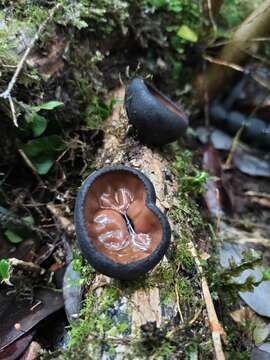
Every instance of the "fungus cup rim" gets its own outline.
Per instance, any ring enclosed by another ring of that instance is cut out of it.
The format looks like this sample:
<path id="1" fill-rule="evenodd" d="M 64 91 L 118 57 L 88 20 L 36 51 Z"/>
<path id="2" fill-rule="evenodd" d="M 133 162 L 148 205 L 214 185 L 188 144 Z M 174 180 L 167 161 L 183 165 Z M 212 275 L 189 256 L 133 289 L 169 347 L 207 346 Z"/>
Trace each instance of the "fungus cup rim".
<path id="1" fill-rule="evenodd" d="M 146 144 L 160 146 L 175 141 L 186 133 L 189 123 L 188 117 L 186 113 L 178 107 L 176 103 L 160 91 L 153 85 L 147 81 L 141 78 L 135 78 L 126 86 L 125 101 L 125 107 L 129 121 L 137 131 L 139 140 Z"/>
<path id="2" fill-rule="evenodd" d="M 149 271 L 160 261 L 167 250 L 170 242 L 171 232 L 169 223 L 166 216 L 163 213 L 156 205 L 156 196 L 154 187 L 148 177 L 138 170 L 124 165 L 119 165 L 117 166 L 110 166 L 97 170 L 88 176 L 80 188 L 76 198 L 75 209 L 75 218 L 76 240 L 82 254 L 93 267 L 100 272 L 108 276 L 124 280 L 132 280 Z M 88 191 L 95 180 L 99 177 L 111 171 L 119 172 L 123 171 L 128 172 L 136 176 L 142 183 L 146 192 L 145 206 L 157 216 L 162 229 L 162 237 L 156 248 L 148 255 L 142 259 L 125 264 L 122 264 L 114 261 L 103 254 L 96 249 L 91 238 L 90 238 L 86 224 L 85 213 L 85 202 Z"/>
<path id="3" fill-rule="evenodd" d="M 147 90 L 154 99 L 158 102 L 159 106 L 164 106 L 168 111 L 172 112 L 182 119 L 186 124 L 188 127 L 188 118 L 184 111 L 179 108 L 177 104 L 166 95 L 155 87 L 155 86 L 146 80 L 145 80 L 141 78 L 137 78 L 137 79 L 142 81 Z M 153 91 L 156 93 L 175 109 L 177 112 L 172 111 L 172 110 L 156 97 L 154 93 L 151 92 Z"/>
<path id="4" fill-rule="evenodd" d="M 140 82 L 141 84 L 145 89 L 156 103 L 156 104 L 159 108 L 161 106 L 164 110 L 174 114 L 178 117 L 185 122 L 186 126 L 190 125 L 189 124 L 188 117 L 184 111 L 172 100 L 166 95 L 155 87 L 153 84 L 146 80 L 142 78 L 138 77 L 139 78 L 133 78 L 127 86 L 127 89 L 136 82 Z M 174 108 L 175 108 L 176 112 L 172 110 L 156 97 L 154 93 L 156 93 L 170 105 Z M 125 102 L 128 102 L 130 96 L 133 96 L 131 95 L 127 95 L 127 91 L 126 94 L 126 98 Z"/>

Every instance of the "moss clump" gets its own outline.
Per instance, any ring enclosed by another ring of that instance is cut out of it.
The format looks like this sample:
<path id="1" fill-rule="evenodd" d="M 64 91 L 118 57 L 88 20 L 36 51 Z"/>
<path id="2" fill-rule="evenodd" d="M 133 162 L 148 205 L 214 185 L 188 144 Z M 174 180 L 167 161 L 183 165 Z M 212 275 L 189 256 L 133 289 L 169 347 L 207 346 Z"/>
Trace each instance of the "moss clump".
<path id="1" fill-rule="evenodd" d="M 80 277 L 81 281 L 84 286 L 89 286 L 91 283 L 96 273 L 93 267 L 85 261 L 83 257 L 77 252 L 79 251 L 74 251 L 73 254 L 73 258 L 72 265 L 74 270 L 80 273 Z"/>
<path id="2" fill-rule="evenodd" d="M 83 305 L 83 308 L 80 319 L 72 327 L 70 333 L 71 340 L 69 345 L 71 348 L 76 346 L 80 347 L 84 342 L 87 337 L 91 337 L 96 340 L 93 348 L 100 345 L 100 342 L 108 331 L 110 331 L 113 327 L 113 323 L 110 317 L 108 312 L 110 308 L 115 302 L 119 297 L 119 290 L 112 286 L 108 286 L 104 288 L 101 296 L 97 300 L 96 296 L 92 294 L 88 294 Z M 120 325 L 117 330 L 121 330 Z M 123 326 L 124 331 L 126 330 Z"/>
<path id="3" fill-rule="evenodd" d="M 80 29 L 87 28 L 93 32 L 97 30 L 100 30 L 107 34 L 112 32 L 117 26 L 123 27 L 129 15 L 129 5 L 127 1 L 119 0 L 102 0 L 98 1 L 82 0 L 75 2 L 68 0 L 61 0 L 62 5 L 63 3 L 64 12 L 58 16 L 57 21 L 63 25 L 71 24 L 80 30 Z"/>
<path id="4" fill-rule="evenodd" d="M 15 18 L 5 19 L 3 12 L 0 16 L 0 24 L 1 22 L 0 31 L 0 55 L 2 63 L 7 67 L 3 69 L 7 72 L 11 68 L 16 65 L 20 58 L 20 52 L 25 50 L 26 45 L 22 42 L 34 35 L 33 29 L 23 22 Z"/>
<path id="5" fill-rule="evenodd" d="M 19 1 L 15 6 L 11 8 L 13 11 L 13 16 L 18 19 L 27 23 L 31 26 L 33 27 L 37 27 L 45 20 L 48 15 L 48 10 L 46 7 L 38 5 L 33 1 L 27 1 L 26 5 L 24 1 Z"/>

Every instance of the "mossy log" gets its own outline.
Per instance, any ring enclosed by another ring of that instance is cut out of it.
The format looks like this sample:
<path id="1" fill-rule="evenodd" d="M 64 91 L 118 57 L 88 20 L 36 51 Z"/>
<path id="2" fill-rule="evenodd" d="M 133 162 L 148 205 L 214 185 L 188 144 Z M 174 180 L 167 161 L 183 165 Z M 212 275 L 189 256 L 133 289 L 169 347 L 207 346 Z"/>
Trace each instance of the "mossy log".
<path id="1" fill-rule="evenodd" d="M 157 199 L 157 206 L 163 211 L 168 210 L 170 201 L 167 195 L 173 193 L 176 189 L 172 189 L 173 183 L 169 183 L 165 181 L 166 170 L 169 171 L 169 165 L 165 159 L 157 152 L 137 142 L 130 138 L 126 139 L 126 135 L 128 127 L 128 120 L 123 106 L 124 100 L 124 88 L 120 88 L 112 94 L 114 99 L 118 102 L 113 111 L 112 115 L 106 122 L 104 129 L 105 133 L 104 146 L 98 154 L 97 167 L 99 168 L 103 166 L 121 164 L 132 166 L 140 170 L 150 178 L 155 188 Z M 175 300 L 170 305 L 170 316 L 162 314 L 159 289 L 156 285 L 151 287 L 135 289 L 128 297 L 127 302 L 127 312 L 131 326 L 131 332 L 133 335 L 137 334 L 141 327 L 149 322 L 155 323 L 157 327 L 160 327 L 162 320 L 168 320 L 177 315 L 177 308 Z M 136 284 L 132 284 L 134 288 L 137 288 Z"/>
<path id="2" fill-rule="evenodd" d="M 176 195 L 179 183 L 171 170 L 169 147 L 162 152 L 157 149 L 148 148 L 131 137 L 127 136 L 129 126 L 128 121 L 124 108 L 124 89 L 120 88 L 110 95 L 116 102 L 112 114 L 104 124 L 104 145 L 97 154 L 95 167 L 100 168 L 105 166 L 123 164 L 138 169 L 150 178 L 156 190 L 157 206 L 168 215 L 172 231 L 172 243 L 167 255 L 156 268 L 143 278 L 130 282 L 120 282 L 99 274 L 95 276 L 87 291 L 84 311 L 85 319 L 89 323 L 80 326 L 88 326 L 84 355 L 96 359 L 135 359 L 154 358 L 187 359 L 191 358 L 202 359 L 209 359 L 213 358 L 211 336 L 208 327 L 208 322 L 201 287 L 200 276 L 197 271 L 194 259 L 187 246 L 193 233 L 192 224 L 170 216 L 172 209 L 177 210 Z M 192 215 L 197 217 L 197 208 Z"/>

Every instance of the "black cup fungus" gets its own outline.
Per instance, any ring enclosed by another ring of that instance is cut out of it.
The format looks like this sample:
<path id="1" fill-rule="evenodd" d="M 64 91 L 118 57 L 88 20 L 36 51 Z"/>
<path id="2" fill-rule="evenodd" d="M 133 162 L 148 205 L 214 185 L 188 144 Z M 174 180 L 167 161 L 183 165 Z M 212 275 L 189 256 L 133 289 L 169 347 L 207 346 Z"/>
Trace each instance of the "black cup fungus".
<path id="1" fill-rule="evenodd" d="M 75 221 L 77 240 L 83 255 L 96 270 L 108 276 L 124 280 L 132 280 L 144 274 L 154 267 L 161 259 L 169 246 L 170 238 L 170 227 L 166 217 L 155 204 L 156 198 L 154 187 L 148 178 L 141 171 L 121 165 L 113 167 L 106 167 L 91 174 L 85 181 L 78 192 L 75 209 Z"/>
<path id="2" fill-rule="evenodd" d="M 163 145 L 174 141 L 185 134 L 188 124 L 188 119 L 184 112 L 179 109 L 172 101 L 150 84 L 142 79 L 135 77 L 127 87 L 125 98 L 125 106 L 130 123 L 136 128 L 138 136 L 141 142 L 150 145 Z"/>

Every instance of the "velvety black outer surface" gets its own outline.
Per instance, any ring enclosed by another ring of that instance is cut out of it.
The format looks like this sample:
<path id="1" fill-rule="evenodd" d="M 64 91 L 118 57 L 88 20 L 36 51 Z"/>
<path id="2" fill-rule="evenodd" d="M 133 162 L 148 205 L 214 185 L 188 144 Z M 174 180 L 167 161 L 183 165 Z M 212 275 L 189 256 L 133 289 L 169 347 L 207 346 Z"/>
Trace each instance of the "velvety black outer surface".
<path id="1" fill-rule="evenodd" d="M 154 187 L 148 178 L 144 174 L 137 170 L 132 168 L 120 165 L 121 166 L 106 167 L 94 172 L 85 180 L 78 193 L 75 206 L 75 224 L 77 241 L 82 254 L 95 269 L 104 274 L 111 277 L 123 280 L 133 280 L 144 274 L 154 267 L 161 259 L 167 250 L 170 242 L 171 232 L 169 224 L 166 217 L 155 204 L 156 198 Z M 138 261 L 127 264 L 123 264 L 117 263 L 97 251 L 88 233 L 85 218 L 85 201 L 88 190 L 92 184 L 99 176 L 111 171 L 120 171 L 132 173 L 140 179 L 144 186 L 147 194 L 146 201 L 146 205 L 158 218 L 162 228 L 162 239 L 154 251 L 148 256 Z"/>
<path id="2" fill-rule="evenodd" d="M 170 109 L 155 96 L 150 92 L 148 87 L 144 80 L 135 77 L 127 87 L 125 98 L 125 106 L 129 120 L 137 130 L 139 139 L 144 143 L 151 145 L 163 145 L 174 141 L 185 134 L 188 124 L 188 120 L 185 114 L 168 98 L 157 90 L 155 90 L 166 102 L 176 108 L 178 112 L 175 112 Z"/>

